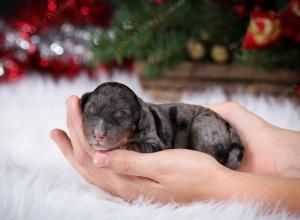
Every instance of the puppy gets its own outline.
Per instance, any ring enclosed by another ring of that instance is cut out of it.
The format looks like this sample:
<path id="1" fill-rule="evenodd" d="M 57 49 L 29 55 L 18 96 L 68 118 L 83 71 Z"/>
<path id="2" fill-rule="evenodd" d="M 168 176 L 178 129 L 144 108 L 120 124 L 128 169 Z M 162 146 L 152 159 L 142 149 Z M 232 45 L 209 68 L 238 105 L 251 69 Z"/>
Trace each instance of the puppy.
<path id="1" fill-rule="evenodd" d="M 155 152 L 167 149 L 180 148 L 191 149 L 210 154 L 220 163 L 232 169 L 236 169 L 243 157 L 244 148 L 242 147 L 240 139 L 229 123 L 216 113 L 206 108 L 196 105 L 192 105 L 179 103 L 167 104 L 157 104 L 147 103 L 140 99 L 130 88 L 120 83 L 114 82 L 102 83 L 92 92 L 85 93 L 81 98 L 80 102 L 83 113 L 83 124 L 84 134 L 91 147 L 97 150 L 110 150 L 120 148 L 146 153 L 151 152 Z"/>

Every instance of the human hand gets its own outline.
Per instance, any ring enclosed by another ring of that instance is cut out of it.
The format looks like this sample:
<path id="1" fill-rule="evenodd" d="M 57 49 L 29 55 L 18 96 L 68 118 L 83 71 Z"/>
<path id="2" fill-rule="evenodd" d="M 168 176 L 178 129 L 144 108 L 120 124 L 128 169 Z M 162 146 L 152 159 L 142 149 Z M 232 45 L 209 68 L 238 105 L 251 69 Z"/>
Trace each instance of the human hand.
<path id="1" fill-rule="evenodd" d="M 276 127 L 268 123 L 261 118 L 245 109 L 237 103 L 233 102 L 227 102 L 227 103 L 208 105 L 206 106 L 219 114 L 232 125 L 232 126 L 238 133 L 245 148 L 245 152 L 244 157 L 238 170 L 253 173 L 267 175 L 293 177 L 300 177 L 300 164 L 299 160 L 300 152 L 300 133 Z"/>
<path id="2" fill-rule="evenodd" d="M 51 135 L 71 164 L 88 182 L 109 192 L 119 196 L 127 200 L 132 200 L 138 197 L 142 193 L 146 198 L 150 198 L 154 201 L 167 201 L 186 202 L 198 199 L 206 199 L 213 198 L 217 199 L 228 198 L 233 191 L 231 183 L 231 189 L 225 190 L 223 186 L 221 188 L 216 186 L 233 180 L 234 172 L 220 165 L 209 155 L 198 152 L 186 150 L 170 150 L 149 154 L 142 154 L 134 152 L 119 150 L 98 154 L 89 147 L 84 138 L 82 130 L 82 118 L 78 97 L 70 97 L 67 103 L 68 114 L 67 121 L 71 139 L 66 134 L 64 131 L 56 129 L 52 131 Z M 262 167 L 252 165 L 251 159 L 257 159 L 254 154 L 267 151 L 259 148 L 259 139 L 263 140 L 263 136 L 267 135 L 275 137 L 281 129 L 276 128 L 234 103 L 226 103 L 224 104 L 209 106 L 229 121 L 236 130 L 240 133 L 242 141 L 247 149 L 252 149 L 253 157 L 249 156 L 242 166 L 241 170 L 253 172 L 262 173 L 264 164 L 265 155 L 259 156 Z M 267 132 L 256 140 L 257 145 L 250 141 L 256 138 L 255 133 Z M 299 134 L 293 133 L 296 142 Z M 245 123 L 249 125 L 247 129 L 242 128 Z M 92 161 L 93 157 L 96 164 L 101 167 L 96 167 Z M 240 192 L 246 192 L 242 187 Z M 263 187 L 264 182 L 258 188 Z M 246 178 L 242 177 L 240 181 Z M 290 132 L 288 137 L 291 137 Z M 266 145 L 266 148 L 271 146 Z M 248 184 L 245 185 L 249 188 Z"/>
<path id="3" fill-rule="evenodd" d="M 130 177 L 119 175 L 107 169 L 103 170 L 98 168 L 93 165 L 92 159 L 96 152 L 96 151 L 92 149 L 86 141 L 83 133 L 82 124 L 82 114 L 78 97 L 72 96 L 67 99 L 66 103 L 67 113 L 67 125 L 69 132 L 70 137 L 69 138 L 65 131 L 58 129 L 53 129 L 50 134 L 51 138 L 55 141 L 64 155 L 68 160 L 72 167 L 88 182 L 98 187 L 115 195 L 120 195 L 121 192 L 118 192 L 121 186 L 125 185 L 126 180 Z"/>
<path id="4" fill-rule="evenodd" d="M 137 198 L 141 194 L 146 198 L 161 202 L 171 201 L 182 202 L 188 202 L 197 199 L 208 199 L 212 198 L 214 194 L 221 196 L 216 191 L 216 185 L 223 181 L 227 169 L 221 165 L 213 158 L 210 155 L 189 150 L 168 150 L 155 153 L 145 154 L 122 150 L 116 150 L 100 154 L 91 149 L 85 141 L 82 129 L 82 117 L 78 98 L 73 96 L 67 100 L 67 123 L 70 133 L 70 139 L 64 131 L 55 128 L 51 133 L 52 137 L 71 164 L 88 182 L 109 192 L 130 201 Z M 94 157 L 94 165 L 92 159 Z"/>

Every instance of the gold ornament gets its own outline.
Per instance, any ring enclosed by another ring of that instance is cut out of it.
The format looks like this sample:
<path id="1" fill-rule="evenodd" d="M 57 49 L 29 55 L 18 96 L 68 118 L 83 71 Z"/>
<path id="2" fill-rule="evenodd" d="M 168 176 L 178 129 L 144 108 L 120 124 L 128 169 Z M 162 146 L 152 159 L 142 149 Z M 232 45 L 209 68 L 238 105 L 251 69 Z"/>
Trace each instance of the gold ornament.
<path id="1" fill-rule="evenodd" d="M 230 57 L 230 54 L 227 48 L 221 45 L 214 45 L 211 50 L 210 53 L 211 57 L 213 60 L 214 61 L 218 63 L 224 63 L 228 61 Z"/>
<path id="2" fill-rule="evenodd" d="M 200 59 L 204 57 L 206 52 L 204 47 L 202 43 L 194 39 L 190 40 L 189 40 L 186 46 L 186 48 L 190 57 L 193 59 Z"/>

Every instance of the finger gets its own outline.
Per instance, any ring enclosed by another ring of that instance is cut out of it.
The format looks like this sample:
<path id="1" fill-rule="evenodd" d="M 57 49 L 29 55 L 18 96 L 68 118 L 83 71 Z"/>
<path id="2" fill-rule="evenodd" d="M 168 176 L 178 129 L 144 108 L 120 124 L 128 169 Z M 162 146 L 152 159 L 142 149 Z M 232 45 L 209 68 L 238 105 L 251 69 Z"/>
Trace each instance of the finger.
<path id="1" fill-rule="evenodd" d="M 101 167 L 106 167 L 112 170 L 117 173 L 127 175 L 144 177 L 149 178 L 155 180 L 157 179 L 157 174 L 160 169 L 164 167 L 164 161 L 161 160 L 159 156 L 159 152 L 155 153 L 150 153 L 146 154 L 125 150 L 115 150 L 104 153 L 96 153 L 93 161 L 96 166 Z"/>
<path id="2" fill-rule="evenodd" d="M 77 112 L 74 113 L 74 109 L 73 104 L 74 106 L 74 100 L 79 99 L 75 96 L 71 96 L 66 100 L 67 114 L 67 122 L 68 128 L 70 132 L 71 141 L 73 145 L 74 150 L 74 154 L 76 158 L 78 163 L 82 166 L 84 166 L 84 164 L 87 160 L 90 157 L 84 149 L 85 143 L 82 142 L 79 137 L 76 130 L 76 120 L 78 120 L 78 116 L 76 116 Z M 80 119 L 79 119 L 80 121 L 82 120 Z"/>
<path id="3" fill-rule="evenodd" d="M 202 105 L 205 107 L 210 109 L 214 111 L 220 115 L 229 122 L 231 122 L 236 116 L 237 113 L 239 115 L 243 109 L 238 103 L 232 102 L 223 102 L 225 103 L 221 103 Z"/>
<path id="4" fill-rule="evenodd" d="M 70 125 L 70 129 L 72 130 L 74 137 L 75 135 L 77 140 L 80 144 L 80 146 L 76 145 L 75 147 L 74 145 L 75 154 L 78 155 L 83 155 L 81 154 L 86 153 L 91 157 L 93 157 L 96 152 L 95 150 L 91 148 L 89 144 L 87 142 L 83 133 L 82 112 L 81 110 L 79 98 L 76 96 L 70 96 L 67 100 L 66 104 L 67 108 L 68 122 Z"/>
<path id="5" fill-rule="evenodd" d="M 113 194 L 116 194 L 115 189 L 111 186 L 111 182 L 109 182 L 117 178 L 116 174 L 109 170 L 106 170 L 97 168 L 91 164 L 91 159 L 86 157 L 86 161 L 78 161 L 75 157 L 71 141 L 65 132 L 61 130 L 57 129 L 53 129 L 50 134 L 51 137 L 59 147 L 60 149 L 71 165 L 85 180 L 91 184 L 95 185 L 97 182 L 99 187 L 100 187 L 104 190 L 109 192 Z M 103 181 L 99 181 L 99 179 L 95 179 L 95 172 L 99 173 L 103 177 Z M 95 171 L 95 169 L 99 169 L 97 170 Z"/>
<path id="6" fill-rule="evenodd" d="M 254 125 L 250 127 L 253 131 L 257 131 L 257 129 L 261 129 L 263 127 L 260 127 L 268 124 L 263 120 L 263 119 L 249 111 L 237 103 L 233 102 L 225 102 L 227 103 L 222 103 L 205 105 L 203 106 L 209 108 L 219 114 L 233 126 L 236 130 L 241 131 L 245 129 L 245 125 L 250 125 L 248 124 Z M 249 126 L 246 128 L 249 129 Z M 256 123 L 252 122 L 256 121 Z"/>
<path id="7" fill-rule="evenodd" d="M 85 165 L 88 161 L 81 162 L 76 159 L 74 153 L 71 141 L 70 139 L 64 131 L 59 129 L 53 129 L 50 134 L 51 137 L 59 147 L 64 156 L 65 156 L 73 168 L 79 172 L 81 176 L 82 176 L 89 182 L 91 182 L 91 177 L 87 171 L 87 166 L 82 166 L 82 163 L 85 163 Z M 89 167 L 93 167 L 91 163 Z M 87 159 L 90 161 L 90 158 Z"/>
<path id="8" fill-rule="evenodd" d="M 224 103 L 218 103 L 214 104 L 206 104 L 202 106 L 210 109 L 216 112 L 222 116 L 224 119 L 226 115 L 226 105 L 228 104 Z"/>
<path id="9" fill-rule="evenodd" d="M 76 156 L 80 155 L 84 155 L 85 153 L 81 146 L 82 143 L 81 143 L 78 135 L 77 134 L 75 126 L 76 120 L 78 120 L 78 116 L 74 113 L 74 109 L 73 104 L 74 106 L 74 101 L 76 102 L 77 97 L 75 96 L 71 96 L 66 100 L 67 116 L 67 124 L 70 134 L 74 149 L 74 152 Z M 81 120 L 80 118 L 79 120 Z"/>
<path id="10" fill-rule="evenodd" d="M 109 192 L 112 194 L 117 195 L 128 201 L 132 201 L 138 198 L 142 194 L 149 193 L 151 189 L 160 187 L 157 183 L 148 179 L 144 179 L 136 177 L 130 177 L 114 173 L 109 170 L 96 168 L 90 166 L 85 168 L 78 164 L 74 154 L 71 141 L 65 132 L 59 129 L 53 129 L 50 134 L 51 137 L 59 147 L 62 152 L 67 159 L 74 168 L 76 170 L 80 173 L 83 178 L 91 184 L 96 185 L 104 190 Z M 98 169 L 97 172 L 102 173 L 103 180 L 99 184 L 99 179 L 94 179 L 93 175 L 91 175 L 92 169 Z"/>
<path id="11" fill-rule="evenodd" d="M 133 201 L 138 198 L 141 195 L 145 196 L 148 195 L 147 198 L 148 198 L 155 195 L 162 187 L 162 185 L 150 179 L 140 177 L 132 176 L 128 176 L 120 174 L 115 173 L 109 170 L 110 169 L 105 169 L 104 168 L 103 173 L 107 172 L 106 179 L 109 180 L 109 184 L 104 184 L 108 187 L 105 190 L 119 196 L 128 201 Z"/>
<path id="12" fill-rule="evenodd" d="M 71 141 L 67 135 L 63 130 L 57 129 L 53 129 L 50 134 L 51 137 L 54 141 L 59 147 L 59 148 L 65 157 L 69 160 L 71 164 L 74 164 L 75 160 L 74 155 L 74 153 Z"/>

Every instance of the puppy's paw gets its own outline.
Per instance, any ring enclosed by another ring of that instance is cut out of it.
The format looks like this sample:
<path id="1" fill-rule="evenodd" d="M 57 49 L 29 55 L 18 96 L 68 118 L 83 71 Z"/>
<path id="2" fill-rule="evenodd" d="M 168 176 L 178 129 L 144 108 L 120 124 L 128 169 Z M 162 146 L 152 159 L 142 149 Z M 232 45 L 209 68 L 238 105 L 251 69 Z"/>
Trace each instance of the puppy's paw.
<path id="1" fill-rule="evenodd" d="M 240 144 L 236 143 L 232 143 L 229 150 L 227 160 L 224 165 L 229 168 L 232 169 L 236 169 L 239 165 L 240 164 L 242 159 L 243 159 L 244 153 L 244 149 Z"/>

